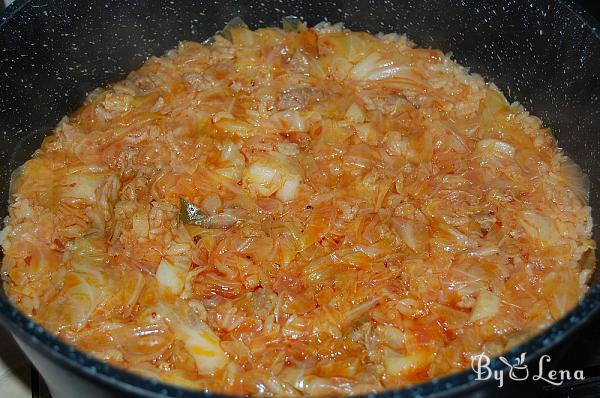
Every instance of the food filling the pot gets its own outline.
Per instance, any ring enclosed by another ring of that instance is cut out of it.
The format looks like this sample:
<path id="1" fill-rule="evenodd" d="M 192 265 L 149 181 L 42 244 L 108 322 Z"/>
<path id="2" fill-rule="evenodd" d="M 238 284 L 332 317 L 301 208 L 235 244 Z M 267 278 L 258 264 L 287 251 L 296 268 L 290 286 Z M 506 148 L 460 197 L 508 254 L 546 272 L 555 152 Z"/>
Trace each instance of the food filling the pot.
<path id="1" fill-rule="evenodd" d="M 324 22 L 311 29 L 289 17 L 282 28 L 250 30 L 238 20 L 206 43 L 184 42 L 161 58 L 152 58 L 122 81 L 91 93 L 83 107 L 61 121 L 34 156 L 13 174 L 8 221 L 0 236 L 3 249 L 2 274 L 5 292 L 20 310 L 73 346 L 118 367 L 190 388 L 232 394 L 275 396 L 362 394 L 420 383 L 468 367 L 474 354 L 498 355 L 551 325 L 579 302 L 593 269 L 592 222 L 585 179 L 579 168 L 563 154 L 548 129 L 516 103 L 509 103 L 499 90 L 437 50 L 418 48 L 402 35 L 353 32 Z"/>

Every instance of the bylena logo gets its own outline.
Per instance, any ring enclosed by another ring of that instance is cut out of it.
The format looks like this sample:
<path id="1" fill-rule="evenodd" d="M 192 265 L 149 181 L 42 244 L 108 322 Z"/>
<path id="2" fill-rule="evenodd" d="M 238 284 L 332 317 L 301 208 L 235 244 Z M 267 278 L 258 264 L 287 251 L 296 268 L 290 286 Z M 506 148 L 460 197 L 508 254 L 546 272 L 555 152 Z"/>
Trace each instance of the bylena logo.
<path id="1" fill-rule="evenodd" d="M 493 379 L 497 381 L 499 389 L 504 386 L 505 376 L 514 381 L 523 381 L 529 379 L 546 382 L 555 386 L 561 386 L 565 381 L 576 380 L 584 380 L 585 378 L 583 370 L 574 370 L 576 371 L 547 369 L 551 359 L 549 355 L 542 355 L 537 364 L 537 369 L 530 371 L 529 367 L 525 362 L 527 353 L 523 353 L 512 363 L 501 355 L 498 359 L 508 367 L 508 369 L 494 370 L 490 368 L 490 359 L 486 354 L 482 353 L 471 357 L 471 366 L 476 375 L 476 380 L 488 380 Z"/>

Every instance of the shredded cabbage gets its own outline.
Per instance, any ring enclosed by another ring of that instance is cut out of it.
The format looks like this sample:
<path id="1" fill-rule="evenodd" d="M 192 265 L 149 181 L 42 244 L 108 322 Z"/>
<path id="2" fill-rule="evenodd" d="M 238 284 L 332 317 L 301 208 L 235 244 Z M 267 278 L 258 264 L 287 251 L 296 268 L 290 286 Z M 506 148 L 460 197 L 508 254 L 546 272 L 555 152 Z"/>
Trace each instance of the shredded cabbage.
<path id="1" fill-rule="evenodd" d="M 8 222 L 0 235 L 4 255 L 1 272 L 7 296 L 24 312 L 64 340 L 116 366 L 182 386 L 226 394 L 274 396 L 368 394 L 424 381 L 467 367 L 472 352 L 497 355 L 565 315 L 583 295 L 595 264 L 585 175 L 562 152 L 540 121 L 515 104 L 510 105 L 499 91 L 436 50 L 416 48 L 406 37 L 394 34 L 376 36 L 325 23 L 312 28 L 290 16 L 282 27 L 252 30 L 236 19 L 206 44 L 184 42 L 162 58 L 152 58 L 122 81 L 93 93 L 79 110 L 62 121 L 33 157 L 13 174 Z"/>

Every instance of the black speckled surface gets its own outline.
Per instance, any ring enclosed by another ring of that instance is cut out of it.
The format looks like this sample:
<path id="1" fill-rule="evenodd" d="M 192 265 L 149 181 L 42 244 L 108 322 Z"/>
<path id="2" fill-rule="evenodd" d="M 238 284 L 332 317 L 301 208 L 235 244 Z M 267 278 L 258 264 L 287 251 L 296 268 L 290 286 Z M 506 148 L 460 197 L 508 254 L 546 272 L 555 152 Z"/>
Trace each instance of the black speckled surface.
<path id="1" fill-rule="evenodd" d="M 0 183 L 0 203 L 7 203 L 8 179 L 11 170 L 28 159 L 60 118 L 76 109 L 89 91 L 124 77 L 127 72 L 141 65 L 148 56 L 162 54 L 182 40 L 203 40 L 235 16 L 240 16 L 252 27 L 278 24 L 284 15 L 298 15 L 312 25 L 323 20 L 345 22 L 349 29 L 405 33 L 421 46 L 451 51 L 459 62 L 498 85 L 511 99 L 520 101 L 552 129 L 564 149 L 590 176 L 592 187 L 590 198 L 596 220 L 600 219 L 600 168 L 596 167 L 600 152 L 600 40 L 596 22 L 570 0 L 491 1 L 471 0 L 432 0 L 378 1 L 374 0 L 300 1 L 274 1 L 108 0 L 99 2 L 90 0 L 18 0 L 0 16 Z M 188 397 L 196 394 L 122 372 L 94 360 L 63 344 L 21 315 L 0 294 L 0 321 L 19 337 L 25 349 L 55 391 L 64 398 L 84 396 L 159 396 Z M 575 310 L 547 331 L 509 353 L 508 358 L 525 351 L 532 357 L 564 340 L 566 335 L 587 321 L 600 304 L 600 287 L 597 283 Z M 508 390 L 483 389 L 485 385 L 473 381 L 473 373 L 465 372 L 411 388 L 384 393 L 380 396 L 409 397 L 448 395 L 463 396 L 470 390 L 476 396 L 505 395 Z M 6 215 L 6 205 L 0 205 L 0 218 Z M 599 230 L 595 227 L 594 236 L 600 242 Z M 496 360 L 492 367 L 502 368 Z"/>

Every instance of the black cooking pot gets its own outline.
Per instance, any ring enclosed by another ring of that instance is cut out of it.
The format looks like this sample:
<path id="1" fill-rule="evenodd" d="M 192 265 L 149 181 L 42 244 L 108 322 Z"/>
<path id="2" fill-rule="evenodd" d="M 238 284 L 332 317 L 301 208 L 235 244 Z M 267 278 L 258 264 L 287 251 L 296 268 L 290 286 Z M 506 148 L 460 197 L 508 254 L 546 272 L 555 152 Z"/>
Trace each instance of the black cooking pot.
<path id="1" fill-rule="evenodd" d="M 18 0 L 0 16 L 0 200 L 0 216 L 5 217 L 10 172 L 28 159 L 61 118 L 76 109 L 91 90 L 124 77 L 128 71 L 138 67 L 151 55 L 161 55 L 182 40 L 203 41 L 237 15 L 252 27 L 279 25 L 282 16 L 298 15 L 312 25 L 324 20 L 345 23 L 350 29 L 374 32 L 405 32 L 419 45 L 453 52 L 458 61 L 498 85 L 510 99 L 519 101 L 553 130 L 561 146 L 590 176 L 594 220 L 600 220 L 600 168 L 596 167 L 600 152 L 600 41 L 598 23 L 571 1 L 551 0 L 524 1 L 440 0 L 379 1 L 369 0 L 307 1 L 155 0 L 69 0 L 60 2 L 49 0 Z M 175 387 L 119 370 L 92 358 L 63 343 L 24 316 L 0 293 L 0 322 L 12 333 L 46 380 L 55 398 L 144 396 L 197 397 L 209 395 Z M 531 359 L 557 347 L 566 347 L 572 332 L 588 322 L 600 305 L 600 286 L 597 272 L 592 288 L 574 310 L 547 330 L 505 355 L 511 362 L 523 352 Z M 409 388 L 379 393 L 380 397 L 449 396 L 476 396 L 507 395 L 507 390 L 476 380 L 473 372 L 465 371 Z M 495 359 L 490 366 L 502 370 L 502 363 Z M 594 228 L 594 239 L 600 243 L 599 229 Z"/>

